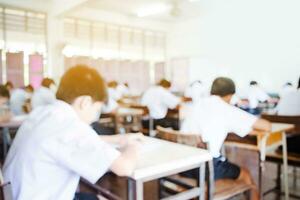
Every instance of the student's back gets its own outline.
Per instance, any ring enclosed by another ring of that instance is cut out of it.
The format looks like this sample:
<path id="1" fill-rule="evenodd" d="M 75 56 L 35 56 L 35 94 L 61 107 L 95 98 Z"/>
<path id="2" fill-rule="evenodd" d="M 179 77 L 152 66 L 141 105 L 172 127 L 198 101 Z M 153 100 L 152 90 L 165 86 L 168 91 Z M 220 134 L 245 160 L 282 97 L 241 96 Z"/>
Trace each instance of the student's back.
<path id="1" fill-rule="evenodd" d="M 166 89 L 160 86 L 153 86 L 146 91 L 143 96 L 141 102 L 143 105 L 147 106 L 150 112 L 151 117 L 155 119 L 161 119 L 165 117 L 169 108 L 174 108 L 179 104 L 180 100 L 170 92 Z"/>
<path id="2" fill-rule="evenodd" d="M 53 92 L 48 88 L 42 86 L 34 92 L 32 98 L 31 102 L 33 109 L 34 109 L 40 106 L 44 106 L 50 104 L 54 102 L 56 98 L 54 92 Z"/>
<path id="3" fill-rule="evenodd" d="M 292 91 L 284 93 L 281 98 L 278 104 L 277 109 L 278 115 L 284 115 L 295 116 L 300 115 L 300 90 L 295 90 L 297 91 Z"/>
<path id="4" fill-rule="evenodd" d="M 249 114 L 244 111 L 225 102 L 218 96 L 212 96 L 203 98 L 199 100 L 197 104 L 193 107 L 193 111 L 189 117 L 184 121 L 182 129 L 185 132 L 199 133 L 203 137 L 204 141 L 208 142 L 210 146 L 210 150 L 212 155 L 216 158 L 220 156 L 220 150 L 228 133 L 233 132 L 237 134 L 242 137 L 246 135 L 252 130 L 252 126 L 257 119 L 257 118 Z"/>
<path id="5" fill-rule="evenodd" d="M 26 101 L 26 100 L 30 98 L 30 94 L 28 93 L 24 90 L 20 88 L 17 88 L 12 91 L 10 98 L 10 108 L 13 114 L 16 115 L 22 115 L 26 113 L 23 111 L 23 107 Z"/>
<path id="6" fill-rule="evenodd" d="M 79 181 L 80 175 L 93 183 L 109 168 L 110 161 L 116 158 L 119 154 L 109 150 L 106 143 L 99 143 L 101 141 L 95 132 L 86 124 L 81 121 L 75 113 L 71 106 L 64 102 L 57 100 L 54 104 L 44 107 L 35 109 L 19 130 L 6 159 L 3 170 L 5 180 L 9 180 L 13 187 L 14 200 L 19 200 L 25 199 L 38 200 L 47 199 L 60 200 L 73 199 L 74 193 Z M 98 170 L 95 170 L 95 165 L 99 166 Z M 59 167 L 64 166 L 65 168 Z"/>

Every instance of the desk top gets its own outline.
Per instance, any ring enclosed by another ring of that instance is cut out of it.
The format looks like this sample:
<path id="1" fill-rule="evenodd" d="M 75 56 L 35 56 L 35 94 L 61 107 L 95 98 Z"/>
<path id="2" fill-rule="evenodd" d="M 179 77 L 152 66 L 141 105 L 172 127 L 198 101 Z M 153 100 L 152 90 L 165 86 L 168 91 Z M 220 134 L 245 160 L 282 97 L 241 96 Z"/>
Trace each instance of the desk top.
<path id="1" fill-rule="evenodd" d="M 131 108 L 127 108 L 121 107 L 119 108 L 118 108 L 115 114 L 118 116 L 137 116 L 145 114 L 143 113 L 145 112 L 141 109 Z"/>
<path id="2" fill-rule="evenodd" d="M 3 122 L 1 123 L 0 121 L 0 128 L 17 128 L 24 122 L 27 117 L 27 115 L 22 115 L 20 116 L 13 116 L 9 122 Z"/>
<path id="3" fill-rule="evenodd" d="M 272 123 L 272 130 L 269 132 L 267 132 L 273 134 L 271 133 L 283 132 L 293 130 L 295 126 L 293 124 L 279 123 Z M 267 133 L 264 131 L 253 131 L 249 134 L 254 135 L 261 135 Z"/>
<path id="4" fill-rule="evenodd" d="M 135 180 L 141 180 L 146 181 L 151 180 L 170 175 L 191 169 L 199 167 L 201 163 L 207 162 L 212 159 L 211 155 L 209 154 L 207 150 L 197 148 L 171 142 L 150 137 L 146 137 L 145 142 L 142 146 L 141 154 L 138 163 L 137 167 L 134 172 L 130 177 Z"/>

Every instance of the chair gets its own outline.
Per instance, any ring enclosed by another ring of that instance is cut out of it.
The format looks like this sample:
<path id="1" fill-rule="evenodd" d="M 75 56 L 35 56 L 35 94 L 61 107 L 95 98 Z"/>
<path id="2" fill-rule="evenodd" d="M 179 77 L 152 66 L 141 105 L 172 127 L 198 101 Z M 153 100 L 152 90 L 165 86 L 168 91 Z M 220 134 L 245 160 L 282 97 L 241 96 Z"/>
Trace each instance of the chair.
<path id="1" fill-rule="evenodd" d="M 12 190 L 11 188 L 11 184 L 9 182 L 5 183 L 4 180 L 2 172 L 2 170 L 0 170 L 0 200 L 13 200 Z"/>
<path id="2" fill-rule="evenodd" d="M 261 117 L 271 122 L 284 123 L 293 124 L 295 127 L 293 131 L 287 132 L 287 136 L 288 140 L 293 138 L 293 136 L 300 135 L 300 116 L 290 116 L 276 115 L 262 114 L 262 116 Z M 265 192 L 264 195 L 266 195 L 272 192 L 282 193 L 281 192 L 281 182 L 280 177 L 281 173 L 282 155 L 280 148 L 276 150 L 267 154 L 266 156 L 266 160 L 270 162 L 273 162 L 277 164 L 277 169 L 276 186 L 273 188 Z M 289 166 L 293 166 L 294 168 L 294 177 L 293 175 L 294 183 L 294 187 L 296 187 L 297 183 L 297 168 L 300 167 L 300 154 L 296 153 L 288 152 L 288 162 Z M 290 196 L 296 198 L 300 198 L 300 196 L 290 193 Z M 289 146 L 288 149 L 289 151 Z"/>
<path id="3" fill-rule="evenodd" d="M 221 200 L 228 199 L 241 194 L 249 194 L 249 192 L 252 187 L 252 185 L 247 184 L 243 182 L 234 180 L 219 180 L 215 182 L 214 179 L 213 169 L 213 165 L 212 161 L 208 163 L 208 188 L 207 186 L 208 192 L 208 199 Z M 199 148 L 203 148 L 207 149 L 207 144 L 204 143 L 199 135 L 191 135 L 183 134 L 178 131 L 173 130 L 168 128 L 157 127 L 157 132 L 156 136 L 157 138 L 166 140 L 187 145 L 192 146 Z M 177 175 L 172 177 L 168 177 L 161 182 L 165 182 L 167 181 L 171 182 L 171 184 L 179 186 L 177 188 L 180 192 L 186 188 L 196 185 L 197 181 L 194 179 L 184 177 L 180 175 Z M 167 191 L 176 192 L 174 188 L 168 188 Z"/>

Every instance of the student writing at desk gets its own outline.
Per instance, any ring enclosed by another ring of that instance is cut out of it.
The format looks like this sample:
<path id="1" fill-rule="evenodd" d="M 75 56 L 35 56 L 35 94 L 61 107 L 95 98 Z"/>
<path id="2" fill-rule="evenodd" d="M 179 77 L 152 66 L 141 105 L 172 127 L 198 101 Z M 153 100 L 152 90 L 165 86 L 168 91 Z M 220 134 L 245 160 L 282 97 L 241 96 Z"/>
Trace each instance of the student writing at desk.
<path id="1" fill-rule="evenodd" d="M 11 113 L 10 113 L 8 105 L 7 105 L 9 101 L 10 96 L 9 92 L 5 86 L 1 85 L 0 86 L 0 122 L 5 122 L 9 121 L 11 117 Z"/>
<path id="2" fill-rule="evenodd" d="M 159 83 L 159 84 L 150 88 L 143 94 L 142 98 L 141 103 L 149 109 L 150 115 L 151 118 L 154 119 L 154 128 L 158 125 L 162 126 L 163 127 L 171 127 L 177 131 L 179 127 L 178 120 L 170 118 L 166 118 L 168 110 L 169 109 L 175 109 L 179 104 L 181 100 L 170 92 L 169 89 L 171 88 L 171 84 L 168 80 L 162 79 Z M 150 121 L 147 120 L 143 121 L 143 127 L 147 127 L 149 126 L 149 122 Z"/>
<path id="3" fill-rule="evenodd" d="M 276 108 L 278 116 L 279 115 L 298 116 L 300 116 L 300 79 L 299 77 L 299 82 L 297 90 L 291 90 L 287 91 L 283 94 L 282 95 Z"/>
<path id="4" fill-rule="evenodd" d="M 203 140 L 209 144 L 209 150 L 213 157 L 214 171 L 215 179 L 237 179 L 242 180 L 249 184 L 254 184 L 251 176 L 247 169 L 242 168 L 230 162 L 224 157 L 220 153 L 221 148 L 228 133 L 233 132 L 242 137 L 247 135 L 253 129 L 263 130 L 267 131 L 271 129 L 271 124 L 267 121 L 256 117 L 234 106 L 230 105 L 230 101 L 235 92 L 235 85 L 233 81 L 228 78 L 221 77 L 214 80 L 211 90 L 211 96 L 200 100 L 194 107 L 192 112 L 183 123 L 182 130 L 183 132 L 190 133 L 201 134 Z M 252 199 L 259 199 L 259 194 L 255 185 L 253 186 L 252 195 Z M 196 171 L 191 171 L 186 175 L 197 178 L 198 174 Z"/>
<path id="5" fill-rule="evenodd" d="M 89 125 L 93 121 L 98 119 L 103 104 L 107 98 L 107 93 L 105 83 L 96 70 L 85 66 L 77 66 L 68 70 L 62 78 L 56 95 L 58 100 L 50 105 L 45 106 L 41 106 L 32 111 L 28 118 L 20 128 L 10 149 L 3 168 L 4 177 L 5 181 L 12 184 L 13 200 L 73 200 L 81 176 L 94 184 L 108 169 L 118 175 L 122 176 L 131 174 L 135 167 L 137 158 L 137 153 L 140 143 L 136 140 L 142 138 L 142 135 L 115 136 L 98 136 Z M 113 143 L 122 147 L 119 152 L 108 143 Z M 80 199 L 98 199 L 96 198 L 88 198 L 82 195 L 77 195 L 76 200 Z"/>
<path id="6" fill-rule="evenodd" d="M 49 78 L 45 78 L 42 80 L 41 87 L 36 90 L 33 94 L 31 103 L 33 109 L 38 108 L 36 107 L 41 106 L 53 103 L 55 101 L 56 97 L 55 98 L 56 86 L 54 80 L 53 80 Z"/>

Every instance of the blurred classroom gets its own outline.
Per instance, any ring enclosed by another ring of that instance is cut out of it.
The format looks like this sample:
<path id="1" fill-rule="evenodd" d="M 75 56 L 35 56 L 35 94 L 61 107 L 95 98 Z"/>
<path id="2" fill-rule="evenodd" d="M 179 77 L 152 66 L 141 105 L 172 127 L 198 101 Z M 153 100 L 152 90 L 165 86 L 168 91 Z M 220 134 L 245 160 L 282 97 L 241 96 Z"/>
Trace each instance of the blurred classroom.
<path id="1" fill-rule="evenodd" d="M 296 0 L 79 0 L 0 0 L 0 185 L 0 200 L 72 200 L 123 199 L 150 200 L 161 199 L 268 200 L 300 200 L 300 36 L 300 1 Z"/>

